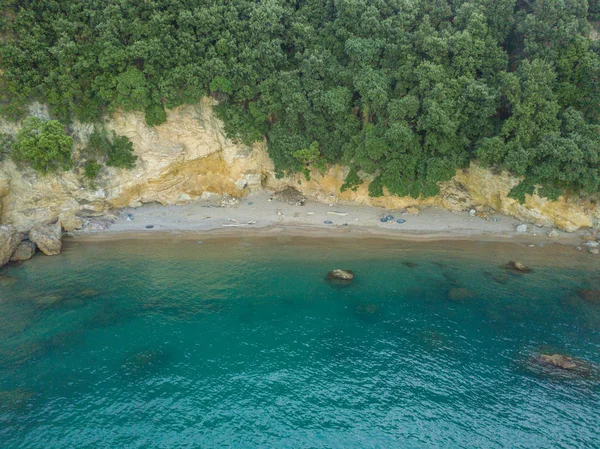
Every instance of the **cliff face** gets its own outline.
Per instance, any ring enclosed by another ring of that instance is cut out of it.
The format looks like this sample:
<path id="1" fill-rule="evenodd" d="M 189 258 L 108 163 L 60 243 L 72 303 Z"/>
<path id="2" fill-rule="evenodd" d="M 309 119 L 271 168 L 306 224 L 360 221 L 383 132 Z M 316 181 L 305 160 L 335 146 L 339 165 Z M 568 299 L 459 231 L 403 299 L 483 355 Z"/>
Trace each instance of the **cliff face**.
<path id="1" fill-rule="evenodd" d="M 557 201 L 549 201 L 532 195 L 523 206 L 506 195 L 519 181 L 506 173 L 496 174 L 476 165 L 458 173 L 453 180 L 444 184 L 438 197 L 422 200 L 389 196 L 370 199 L 366 183 L 354 191 L 339 192 L 348 169 L 338 166 L 331 167 L 324 175 L 315 173 L 309 182 L 299 175 L 285 179 L 276 179 L 264 144 L 259 143 L 251 147 L 235 144 L 224 136 L 221 122 L 213 115 L 210 99 L 204 99 L 199 105 L 182 107 L 169 111 L 167 123 L 150 129 L 146 124 L 142 113 L 117 113 L 107 123 L 108 128 L 131 139 L 138 159 L 134 170 L 105 168 L 92 186 L 84 177 L 82 168 L 55 175 L 42 176 L 29 169 L 19 170 L 10 159 L 0 163 L 0 223 L 12 224 L 21 232 L 29 231 L 35 224 L 61 219 L 65 223 L 73 222 L 75 217 L 100 216 L 112 209 L 152 202 L 164 204 L 184 204 L 197 198 L 213 194 L 241 197 L 256 189 L 279 189 L 291 184 L 308 197 L 323 202 L 352 201 L 394 209 L 410 206 L 438 206 L 453 210 L 492 209 L 527 221 L 571 231 L 592 225 L 597 213 L 594 203 L 576 198 L 561 198 Z M 89 125 L 76 123 L 73 128 L 76 142 L 83 145 L 92 129 Z M 5 130 L 15 129 L 13 125 L 3 124 Z"/>

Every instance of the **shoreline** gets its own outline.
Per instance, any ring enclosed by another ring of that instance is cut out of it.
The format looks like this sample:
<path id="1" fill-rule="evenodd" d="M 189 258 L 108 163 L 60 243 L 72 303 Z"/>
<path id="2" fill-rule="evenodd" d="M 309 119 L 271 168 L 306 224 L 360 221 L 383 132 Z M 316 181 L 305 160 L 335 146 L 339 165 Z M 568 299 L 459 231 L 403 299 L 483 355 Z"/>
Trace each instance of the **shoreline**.
<path id="1" fill-rule="evenodd" d="M 487 220 L 466 212 L 454 212 L 432 207 L 420 209 L 417 214 L 352 203 L 325 204 L 308 201 L 303 203 L 278 199 L 275 195 L 264 191 L 252 194 L 240 200 L 239 204 L 223 206 L 217 199 L 196 201 L 185 205 L 169 206 L 150 204 L 120 210 L 117 220 L 108 224 L 101 219 L 91 222 L 87 229 L 68 233 L 70 241 L 97 241 L 181 239 L 225 239 L 239 237 L 247 238 L 290 237 L 342 240 L 365 239 L 396 241 L 465 241 L 527 244 L 536 246 L 553 243 L 575 246 L 581 244 L 581 233 L 568 233 L 529 224 L 527 232 L 517 232 L 516 227 L 523 222 L 511 217 L 493 213 Z M 393 215 L 394 219 L 382 224 L 381 216 Z M 554 238 L 547 236 L 552 231 L 556 231 Z"/>
<path id="2" fill-rule="evenodd" d="M 67 239 L 79 242 L 89 242 L 137 240 L 163 240 L 176 238 L 180 240 L 195 240 L 202 238 L 209 240 L 222 240 L 234 238 L 264 238 L 285 236 L 295 238 L 300 238 L 342 240 L 371 240 L 413 242 L 433 242 L 454 241 L 498 243 L 532 244 L 536 246 L 540 244 L 576 245 L 581 241 L 580 237 L 575 235 L 553 239 L 544 235 L 532 235 L 481 233 L 461 233 L 457 231 L 449 231 L 445 233 L 425 231 L 421 232 L 388 232 L 366 227 L 356 227 L 347 230 L 327 229 L 320 227 L 292 225 L 291 226 L 274 225 L 242 229 L 235 231 L 228 229 L 214 228 L 203 230 L 147 230 L 143 231 L 115 230 L 72 232 L 67 235 Z"/>

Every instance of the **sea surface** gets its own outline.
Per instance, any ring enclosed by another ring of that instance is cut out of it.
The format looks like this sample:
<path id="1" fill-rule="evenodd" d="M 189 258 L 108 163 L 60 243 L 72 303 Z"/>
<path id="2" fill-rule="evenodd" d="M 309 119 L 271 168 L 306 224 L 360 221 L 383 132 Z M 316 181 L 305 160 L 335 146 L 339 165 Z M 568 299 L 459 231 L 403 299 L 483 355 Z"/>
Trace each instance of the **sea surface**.
<path id="1" fill-rule="evenodd" d="M 0 449 L 166 448 L 600 448 L 600 305 L 588 291 L 600 288 L 598 262 L 592 255 L 575 253 L 573 247 L 529 248 L 525 245 L 481 243 L 427 243 L 309 240 L 275 237 L 264 239 L 237 239 L 94 242 L 68 242 L 64 253 L 55 257 L 36 256 L 32 261 L 0 269 Z M 559 353 L 573 357 L 579 367 L 572 372 L 540 365 L 538 355 Z M 352 269 L 357 277 L 350 285 L 326 282 L 326 273 L 333 268 Z M 517 255 L 534 270 L 520 275 L 501 266 Z"/>

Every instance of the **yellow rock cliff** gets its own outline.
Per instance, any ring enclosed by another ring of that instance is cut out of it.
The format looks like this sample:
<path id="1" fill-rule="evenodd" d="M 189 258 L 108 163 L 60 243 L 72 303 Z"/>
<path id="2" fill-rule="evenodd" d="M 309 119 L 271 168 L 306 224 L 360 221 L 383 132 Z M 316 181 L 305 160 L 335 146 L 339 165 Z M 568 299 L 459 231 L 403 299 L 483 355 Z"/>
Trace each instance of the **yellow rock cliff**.
<path id="1" fill-rule="evenodd" d="M 147 126 L 142 113 L 115 113 L 106 124 L 107 128 L 130 138 L 138 158 L 134 170 L 104 168 L 99 177 L 92 185 L 84 179 L 81 166 L 69 172 L 43 176 L 29 169 L 19 170 L 11 160 L 0 162 L 0 223 L 13 225 L 21 232 L 30 230 L 34 225 L 59 219 L 72 228 L 78 217 L 101 215 L 112 209 L 154 202 L 165 204 L 183 204 L 209 194 L 227 195 L 241 197 L 260 189 L 280 189 L 290 185 L 295 187 L 310 199 L 327 203 L 343 201 L 350 201 L 393 209 L 415 206 L 438 206 L 452 210 L 489 209 L 540 225 L 555 226 L 567 231 L 592 226 L 598 215 L 594 203 L 577 198 L 563 198 L 553 201 L 529 195 L 524 205 L 506 195 L 519 181 L 507 173 L 496 174 L 473 163 L 469 169 L 459 171 L 451 181 L 442 184 L 440 196 L 423 200 L 386 195 L 380 198 L 369 198 L 367 183 L 353 191 L 340 192 L 347 171 L 345 167 L 333 166 L 324 174 L 314 173 L 309 182 L 299 175 L 277 180 L 264 143 L 258 143 L 251 147 L 234 143 L 224 136 L 221 122 L 213 115 L 211 99 L 204 99 L 197 105 L 180 107 L 169 111 L 166 123 L 152 128 Z M 83 146 L 91 130 L 91 125 L 76 123 L 73 128 L 77 144 Z M 2 128 L 14 130 L 14 126 L 4 123 Z"/>

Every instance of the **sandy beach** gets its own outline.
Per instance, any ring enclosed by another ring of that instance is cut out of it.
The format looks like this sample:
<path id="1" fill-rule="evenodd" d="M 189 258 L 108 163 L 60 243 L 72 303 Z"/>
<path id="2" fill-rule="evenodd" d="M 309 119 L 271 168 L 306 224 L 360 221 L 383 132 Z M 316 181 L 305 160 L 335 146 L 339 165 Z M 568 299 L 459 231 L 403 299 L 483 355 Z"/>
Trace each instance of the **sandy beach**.
<path id="1" fill-rule="evenodd" d="M 265 235 L 286 234 L 311 237 L 371 237 L 389 239 L 418 240 L 447 240 L 516 241 L 523 243 L 557 242 L 569 244 L 581 244 L 580 233 L 566 233 L 529 224 L 526 232 L 518 232 L 516 228 L 523 223 L 514 218 L 487 212 L 487 219 L 465 212 L 458 213 L 436 208 L 423 208 L 416 214 L 401 210 L 390 210 L 351 203 L 338 203 L 324 204 L 308 201 L 301 204 L 289 198 L 281 198 L 268 192 L 259 192 L 242 199 L 236 204 L 223 203 L 220 198 L 202 200 L 179 206 L 165 206 L 158 204 L 147 204 L 137 208 L 126 208 L 118 212 L 117 220 L 107 225 L 93 222 L 83 230 L 72 234 L 78 239 L 152 238 L 162 235 L 185 234 L 222 236 L 227 235 Z M 394 218 L 382 223 L 381 218 L 389 216 Z M 548 234 L 553 231 L 557 232 L 551 238 Z"/>

